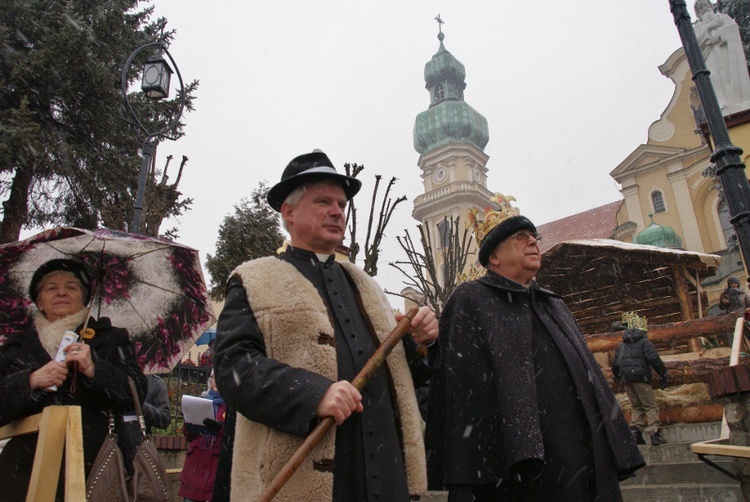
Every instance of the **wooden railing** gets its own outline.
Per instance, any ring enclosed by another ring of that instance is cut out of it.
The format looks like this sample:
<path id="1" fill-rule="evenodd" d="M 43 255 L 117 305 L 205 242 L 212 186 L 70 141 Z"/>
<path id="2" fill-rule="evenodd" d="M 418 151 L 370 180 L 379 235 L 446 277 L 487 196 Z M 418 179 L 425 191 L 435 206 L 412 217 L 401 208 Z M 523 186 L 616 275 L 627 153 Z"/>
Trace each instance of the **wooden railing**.
<path id="1" fill-rule="evenodd" d="M 750 393 L 750 371 L 746 364 L 740 364 L 740 352 L 746 343 L 744 318 L 740 317 L 736 321 L 729 366 L 710 372 L 707 377 L 707 383 L 711 399 L 738 397 L 742 394 Z M 706 458 L 706 455 L 733 457 L 737 459 L 750 459 L 750 446 L 739 444 L 731 444 L 730 431 L 725 412 L 720 438 L 691 444 L 691 449 L 702 461 L 735 479 L 740 480 L 739 476 L 722 468 Z M 738 431 L 741 437 L 746 431 Z"/>
<path id="2" fill-rule="evenodd" d="M 26 498 L 27 502 L 46 502 L 55 500 L 63 452 L 65 450 L 65 501 L 85 501 L 85 479 L 81 413 L 80 406 L 48 406 L 39 414 L 15 421 L 0 429 L 0 440 L 11 438 L 16 436 L 35 433 L 39 435 L 35 453 L 29 487 Z"/>

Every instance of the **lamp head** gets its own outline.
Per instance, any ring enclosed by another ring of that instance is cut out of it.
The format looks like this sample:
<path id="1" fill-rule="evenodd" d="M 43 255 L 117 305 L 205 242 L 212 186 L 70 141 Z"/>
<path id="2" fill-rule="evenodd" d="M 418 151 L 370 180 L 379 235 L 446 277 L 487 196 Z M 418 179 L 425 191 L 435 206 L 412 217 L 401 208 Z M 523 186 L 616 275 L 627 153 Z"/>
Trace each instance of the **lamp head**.
<path id="1" fill-rule="evenodd" d="M 169 94 L 171 76 L 173 71 L 163 56 L 161 51 L 151 56 L 144 64 L 143 68 L 141 88 L 148 98 L 155 100 L 167 98 Z"/>

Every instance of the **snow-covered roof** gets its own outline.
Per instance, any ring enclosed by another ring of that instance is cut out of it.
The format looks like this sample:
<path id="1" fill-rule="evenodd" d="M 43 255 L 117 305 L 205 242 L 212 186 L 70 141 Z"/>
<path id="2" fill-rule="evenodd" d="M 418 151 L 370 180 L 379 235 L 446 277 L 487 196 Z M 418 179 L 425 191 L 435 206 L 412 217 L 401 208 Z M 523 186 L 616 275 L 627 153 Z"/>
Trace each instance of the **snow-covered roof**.
<path id="1" fill-rule="evenodd" d="M 547 253 L 555 253 L 564 248 L 570 246 L 613 248 L 633 253 L 633 258 L 639 255 L 650 256 L 661 256 L 666 260 L 679 259 L 680 262 L 693 261 L 699 262 L 703 264 L 707 267 L 718 267 L 721 257 L 718 255 L 675 249 L 666 248 L 650 245 L 630 243 L 620 241 L 612 239 L 577 239 L 563 242 L 557 244 L 547 251 Z M 705 268 L 695 263 L 699 269 Z"/>
<path id="2" fill-rule="evenodd" d="M 613 321 L 620 319 L 623 312 L 632 311 L 648 318 L 650 324 L 661 324 L 682 321 L 686 310 L 693 312 L 694 317 L 698 317 L 697 284 L 704 278 L 713 273 L 721 258 L 717 255 L 629 243 L 608 239 L 582 239 L 558 243 L 542 255 L 542 265 L 537 277 L 539 284 L 561 295 L 581 326 L 584 333 L 605 333 Z M 706 302 L 702 300 L 702 308 L 706 308 Z"/>

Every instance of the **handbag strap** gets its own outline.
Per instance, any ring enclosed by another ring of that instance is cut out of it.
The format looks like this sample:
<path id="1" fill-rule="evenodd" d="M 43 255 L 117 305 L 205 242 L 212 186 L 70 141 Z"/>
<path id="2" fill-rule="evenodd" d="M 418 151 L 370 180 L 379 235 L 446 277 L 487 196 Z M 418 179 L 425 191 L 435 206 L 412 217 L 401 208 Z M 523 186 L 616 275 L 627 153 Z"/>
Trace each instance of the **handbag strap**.
<path id="1" fill-rule="evenodd" d="M 144 417 L 143 417 L 141 405 L 138 396 L 137 389 L 132 377 L 128 376 L 127 378 L 131 395 L 133 399 L 134 407 L 137 417 L 140 430 L 144 439 L 147 435 L 145 421 Z M 108 426 L 110 434 L 114 432 L 115 424 L 115 416 L 110 406 L 108 409 Z"/>
<path id="2" fill-rule="evenodd" d="M 115 427 L 115 416 L 110 407 L 108 407 L 108 432 L 110 435 L 114 433 Z"/>
<path id="3" fill-rule="evenodd" d="M 127 377 L 130 390 L 132 396 L 137 417 L 140 429 L 143 437 L 145 438 L 147 434 L 146 429 L 145 420 L 143 416 L 141 405 L 139 400 L 137 391 L 135 383 L 131 376 Z"/>

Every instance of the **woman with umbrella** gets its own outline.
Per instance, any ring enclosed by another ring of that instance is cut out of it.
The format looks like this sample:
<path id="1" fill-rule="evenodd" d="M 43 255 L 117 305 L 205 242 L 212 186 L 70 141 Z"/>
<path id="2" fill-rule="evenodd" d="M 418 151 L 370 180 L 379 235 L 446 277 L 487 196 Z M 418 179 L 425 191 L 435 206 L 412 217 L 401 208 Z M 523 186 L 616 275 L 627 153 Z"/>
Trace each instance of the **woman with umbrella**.
<path id="1" fill-rule="evenodd" d="M 29 295 L 34 304 L 31 323 L 23 330 L 10 335 L 0 349 L 0 425 L 41 412 L 44 407 L 52 405 L 77 405 L 81 407 L 85 465 L 87 475 L 108 430 L 108 409 L 117 414 L 132 409 L 133 403 L 128 384 L 128 376 L 135 381 L 141 401 L 145 395 L 148 382 L 136 362 L 133 347 L 126 330 L 112 326 L 108 318 L 86 320 L 89 312 L 86 306 L 91 298 L 89 274 L 82 263 L 69 259 L 54 259 L 45 263 L 34 272 L 29 287 Z M 35 434 L 12 438 L 0 454 L 0 484 L 3 488 L 3 500 L 25 500 L 37 441 Z M 66 331 L 72 331 L 80 337 L 64 349 L 64 361 L 54 361 Z M 62 475 L 58 487 L 57 498 L 62 501 Z"/>

